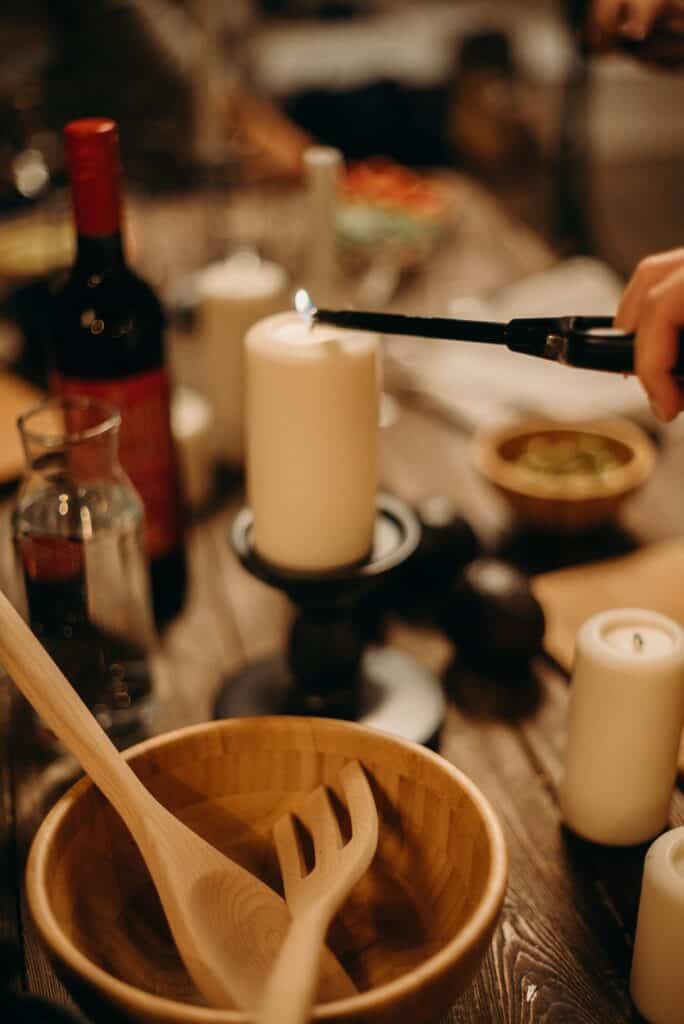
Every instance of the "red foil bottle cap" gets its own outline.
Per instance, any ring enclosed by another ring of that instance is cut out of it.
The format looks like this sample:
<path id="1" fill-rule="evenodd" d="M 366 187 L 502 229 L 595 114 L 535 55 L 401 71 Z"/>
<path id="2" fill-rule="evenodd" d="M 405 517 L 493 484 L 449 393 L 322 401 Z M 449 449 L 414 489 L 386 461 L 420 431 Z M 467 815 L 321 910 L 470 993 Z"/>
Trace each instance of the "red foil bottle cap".
<path id="1" fill-rule="evenodd" d="M 120 165 L 118 128 L 116 122 L 108 118 L 86 118 L 70 122 L 64 129 L 64 137 L 66 156 L 71 183 L 74 214 L 78 233 L 90 237 L 110 236 L 120 229 Z"/>

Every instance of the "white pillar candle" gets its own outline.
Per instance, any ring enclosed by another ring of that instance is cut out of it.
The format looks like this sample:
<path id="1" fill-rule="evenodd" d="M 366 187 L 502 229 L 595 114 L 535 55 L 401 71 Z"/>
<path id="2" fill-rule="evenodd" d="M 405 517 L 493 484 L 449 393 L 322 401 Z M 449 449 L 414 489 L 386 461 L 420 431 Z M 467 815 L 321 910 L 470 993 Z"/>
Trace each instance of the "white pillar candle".
<path id="1" fill-rule="evenodd" d="M 611 845 L 629 845 L 649 840 L 666 826 L 675 774 L 684 712 L 684 632 L 676 622 L 653 611 L 638 609 L 615 609 L 598 614 L 584 623 L 578 632 L 568 714 L 564 778 L 561 786 L 560 801 L 564 820 L 571 829 L 591 841 Z"/>
<path id="2" fill-rule="evenodd" d="M 252 540 L 258 553 L 270 563 L 291 570 L 324 571 L 361 561 L 372 548 L 378 471 L 379 356 L 377 336 L 319 325 L 312 327 L 295 312 L 268 317 L 251 328 L 246 337 L 247 433 L 247 495 L 254 515 Z"/>
<path id="3" fill-rule="evenodd" d="M 631 995 L 641 1014 L 652 1024 L 680 1024 L 684 1019 L 684 972 L 681 967 L 684 953 L 684 827 L 679 827 L 660 836 L 650 847 L 645 859 L 631 971 L 630 986 Z"/>
<path id="4" fill-rule="evenodd" d="M 229 464 L 239 466 L 244 460 L 244 337 L 250 326 L 259 320 L 288 306 L 287 276 L 283 268 L 273 262 L 261 260 L 255 253 L 239 253 L 224 261 L 209 265 L 197 276 L 198 306 L 198 327 L 204 358 L 205 392 L 214 410 L 216 455 Z"/>
<path id="5" fill-rule="evenodd" d="M 338 148 L 323 146 L 311 146 L 304 151 L 303 161 L 308 197 L 308 229 L 306 286 L 316 304 L 321 307 L 334 304 L 337 291 L 338 263 L 337 254 L 336 219 L 338 185 L 342 164 L 342 156 Z"/>

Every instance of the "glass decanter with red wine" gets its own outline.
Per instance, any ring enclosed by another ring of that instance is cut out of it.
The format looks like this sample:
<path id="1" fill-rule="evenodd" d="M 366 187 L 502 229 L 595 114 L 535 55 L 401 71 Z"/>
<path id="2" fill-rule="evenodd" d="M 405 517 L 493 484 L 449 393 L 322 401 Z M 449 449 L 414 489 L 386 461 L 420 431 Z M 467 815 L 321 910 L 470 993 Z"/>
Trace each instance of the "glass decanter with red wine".
<path id="1" fill-rule="evenodd" d="M 125 745 L 152 730 L 153 690 L 150 656 L 155 644 L 147 560 L 143 548 L 143 505 L 117 460 L 120 414 L 110 405 L 83 398 L 53 399 L 20 417 L 19 426 L 28 465 L 13 509 L 13 537 L 31 628 L 115 742 Z M 40 733 L 52 744 L 50 734 L 44 729 Z"/>

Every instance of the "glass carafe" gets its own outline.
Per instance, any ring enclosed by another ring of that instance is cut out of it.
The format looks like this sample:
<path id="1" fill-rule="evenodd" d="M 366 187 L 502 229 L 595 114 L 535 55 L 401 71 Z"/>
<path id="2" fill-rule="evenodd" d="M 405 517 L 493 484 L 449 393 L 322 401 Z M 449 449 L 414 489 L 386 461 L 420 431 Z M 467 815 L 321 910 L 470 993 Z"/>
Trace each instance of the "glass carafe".
<path id="1" fill-rule="evenodd" d="M 155 642 L 147 566 L 143 546 L 143 505 L 117 460 L 120 415 L 113 406 L 86 398 L 52 399 L 19 418 L 18 424 L 26 457 L 26 473 L 18 493 L 13 515 L 13 537 L 31 628 L 115 742 L 122 746 L 148 732 L 153 694 L 150 656 Z M 51 743 L 51 736 L 43 729 L 40 733 Z"/>

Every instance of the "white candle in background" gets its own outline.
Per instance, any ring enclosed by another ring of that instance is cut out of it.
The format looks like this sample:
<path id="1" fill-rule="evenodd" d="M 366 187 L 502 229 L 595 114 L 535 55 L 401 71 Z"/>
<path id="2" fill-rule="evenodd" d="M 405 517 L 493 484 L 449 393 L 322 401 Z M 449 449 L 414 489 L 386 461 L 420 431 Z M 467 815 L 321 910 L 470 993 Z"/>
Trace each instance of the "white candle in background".
<path id="1" fill-rule="evenodd" d="M 230 465 L 240 466 L 244 458 L 244 337 L 250 326 L 260 319 L 289 306 L 287 276 L 283 268 L 273 262 L 261 260 L 256 253 L 244 252 L 209 266 L 197 275 L 198 307 L 198 330 L 204 356 L 205 390 L 214 410 L 216 455 Z"/>
<path id="2" fill-rule="evenodd" d="M 560 795 L 561 808 L 566 825 L 585 838 L 608 845 L 628 845 L 646 841 L 666 827 L 684 715 L 684 631 L 676 622 L 655 612 L 642 609 L 613 609 L 590 618 L 578 631 L 568 714 L 565 772 Z"/>
<path id="3" fill-rule="evenodd" d="M 379 353 L 377 336 L 319 325 L 312 328 L 295 312 L 268 317 L 251 328 L 246 337 L 247 461 L 248 499 L 254 514 L 253 542 L 258 553 L 274 565 L 293 570 L 324 571 L 361 561 L 372 547 L 378 474 Z"/>
<path id="4" fill-rule="evenodd" d="M 205 505 L 211 496 L 213 471 L 212 432 L 212 409 L 205 397 L 194 390 L 186 387 L 179 387 L 173 392 L 171 413 L 172 429 L 177 451 L 184 499 L 191 508 L 197 509 Z"/>
<path id="5" fill-rule="evenodd" d="M 651 845 L 645 858 L 631 970 L 630 989 L 632 997 L 641 1014 L 652 1024 L 680 1024 L 684 1019 L 684 972 L 681 967 L 684 948 L 684 826 L 664 833 Z"/>
<path id="6" fill-rule="evenodd" d="M 337 196 L 339 179 L 342 167 L 342 155 L 337 148 L 324 146 L 311 146 L 306 149 L 303 156 L 303 162 L 308 194 L 307 227 L 307 259 L 306 286 L 315 304 L 321 307 L 335 303 L 338 269 L 336 227 Z"/>

